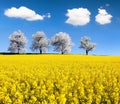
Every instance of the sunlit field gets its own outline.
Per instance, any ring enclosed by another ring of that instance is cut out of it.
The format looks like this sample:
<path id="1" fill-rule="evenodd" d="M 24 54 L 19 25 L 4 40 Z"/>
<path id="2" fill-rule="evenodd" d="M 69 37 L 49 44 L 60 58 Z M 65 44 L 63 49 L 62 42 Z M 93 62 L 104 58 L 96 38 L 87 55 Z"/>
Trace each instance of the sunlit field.
<path id="1" fill-rule="evenodd" d="M 0 104 L 120 104 L 120 57 L 104 56 L 93 56 L 71 55 L 1 55 L 0 58 Z"/>

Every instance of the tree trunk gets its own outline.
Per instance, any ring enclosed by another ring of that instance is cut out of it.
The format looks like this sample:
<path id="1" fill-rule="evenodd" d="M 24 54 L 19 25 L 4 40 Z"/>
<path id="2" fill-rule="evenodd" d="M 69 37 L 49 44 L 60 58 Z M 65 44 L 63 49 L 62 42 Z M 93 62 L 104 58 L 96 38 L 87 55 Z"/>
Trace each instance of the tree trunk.
<path id="1" fill-rule="evenodd" d="M 18 55 L 20 53 L 18 48 Z"/>
<path id="2" fill-rule="evenodd" d="M 17 43 L 18 45 L 18 55 L 20 52 L 20 47 L 19 43 Z"/>
<path id="3" fill-rule="evenodd" d="M 42 53 L 42 49 L 39 49 L 40 53 L 41 55 Z"/>
<path id="4" fill-rule="evenodd" d="M 88 50 L 86 50 L 86 55 L 88 55 Z"/>
<path id="5" fill-rule="evenodd" d="M 20 52 L 20 48 L 18 46 L 18 55 Z"/>
<path id="6" fill-rule="evenodd" d="M 61 52 L 61 54 L 64 54 L 64 52 Z"/>

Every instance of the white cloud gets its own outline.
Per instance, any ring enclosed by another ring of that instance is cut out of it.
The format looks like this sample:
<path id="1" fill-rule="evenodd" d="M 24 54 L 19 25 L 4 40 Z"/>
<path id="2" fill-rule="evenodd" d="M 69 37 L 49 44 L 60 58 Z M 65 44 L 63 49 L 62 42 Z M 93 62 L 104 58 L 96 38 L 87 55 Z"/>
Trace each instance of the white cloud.
<path id="1" fill-rule="evenodd" d="M 109 7 L 111 5 L 109 4 L 105 4 L 106 7 Z"/>
<path id="2" fill-rule="evenodd" d="M 66 20 L 66 23 L 76 26 L 81 26 L 85 25 L 90 22 L 90 16 L 91 14 L 89 10 L 85 8 L 75 8 L 71 9 L 68 9 L 67 12 L 66 16 L 69 18 Z"/>
<path id="3" fill-rule="evenodd" d="M 51 18 L 51 14 L 49 12 L 47 16 L 49 18 Z"/>
<path id="4" fill-rule="evenodd" d="M 107 13 L 108 12 L 104 9 L 98 9 L 98 13 L 95 17 L 95 21 L 102 25 L 111 23 L 112 15 Z"/>
<path id="5" fill-rule="evenodd" d="M 36 12 L 26 7 L 22 6 L 19 8 L 17 8 L 13 7 L 9 9 L 5 10 L 4 15 L 9 16 L 7 17 L 21 18 L 26 20 L 29 21 L 43 20 L 45 17 L 50 18 L 51 16 L 49 12 L 48 15 L 49 16 L 37 14 Z"/>

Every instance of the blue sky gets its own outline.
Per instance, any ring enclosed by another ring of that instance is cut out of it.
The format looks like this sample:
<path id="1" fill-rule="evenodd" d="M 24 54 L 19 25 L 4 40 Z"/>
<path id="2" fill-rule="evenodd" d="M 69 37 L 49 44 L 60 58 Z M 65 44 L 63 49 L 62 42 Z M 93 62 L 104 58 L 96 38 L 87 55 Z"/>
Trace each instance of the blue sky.
<path id="1" fill-rule="evenodd" d="M 27 52 L 31 52 L 32 51 L 28 48 L 31 46 L 32 38 L 32 34 L 36 33 L 38 31 L 44 31 L 46 35 L 49 39 L 57 33 L 60 32 L 65 32 L 69 34 L 74 44 L 71 53 L 77 53 L 77 54 L 81 53 L 81 54 L 85 53 L 84 50 L 78 48 L 80 44 L 80 41 L 81 37 L 86 36 L 90 37 L 92 42 L 96 43 L 97 45 L 94 51 L 90 52 L 90 54 L 105 55 L 120 55 L 120 45 L 119 47 L 120 41 L 120 11 L 119 13 L 120 7 L 120 1 L 118 0 L 112 1 L 114 0 L 1 0 L 0 3 L 0 52 L 7 52 L 8 47 L 9 45 L 9 41 L 8 37 L 15 31 L 20 30 L 24 33 L 28 40 L 27 48 Z M 53 47 L 50 47 L 49 52 L 53 52 Z"/>

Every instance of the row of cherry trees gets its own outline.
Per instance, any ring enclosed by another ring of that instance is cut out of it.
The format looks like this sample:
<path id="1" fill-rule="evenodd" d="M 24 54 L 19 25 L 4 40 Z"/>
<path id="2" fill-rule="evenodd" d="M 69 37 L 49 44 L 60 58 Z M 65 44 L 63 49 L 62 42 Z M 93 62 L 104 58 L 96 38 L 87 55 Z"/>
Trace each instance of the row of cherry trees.
<path id="1" fill-rule="evenodd" d="M 50 39 L 52 40 L 48 40 L 44 32 L 40 31 L 39 31 L 37 32 L 36 33 L 32 35 L 33 40 L 30 48 L 32 51 L 39 50 L 40 54 L 42 54 L 42 53 L 47 51 L 49 46 L 52 45 L 54 47 L 54 51 L 59 52 L 61 52 L 61 54 L 68 53 L 72 52 L 71 51 L 71 47 L 73 46 L 73 43 L 70 36 L 68 36 L 70 35 L 64 32 L 60 32 L 55 35 Z M 9 40 L 10 40 L 10 44 L 8 48 L 8 52 L 9 51 L 12 53 L 25 53 L 26 51 L 26 49 L 27 39 L 22 31 L 19 30 L 14 32 L 10 35 Z M 78 48 L 81 48 L 85 50 L 86 51 L 86 55 L 88 55 L 88 52 L 93 50 L 95 48 L 96 44 L 94 43 L 89 42 L 90 40 L 90 38 L 85 36 L 86 37 L 82 37 L 80 41 L 80 47 Z"/>

